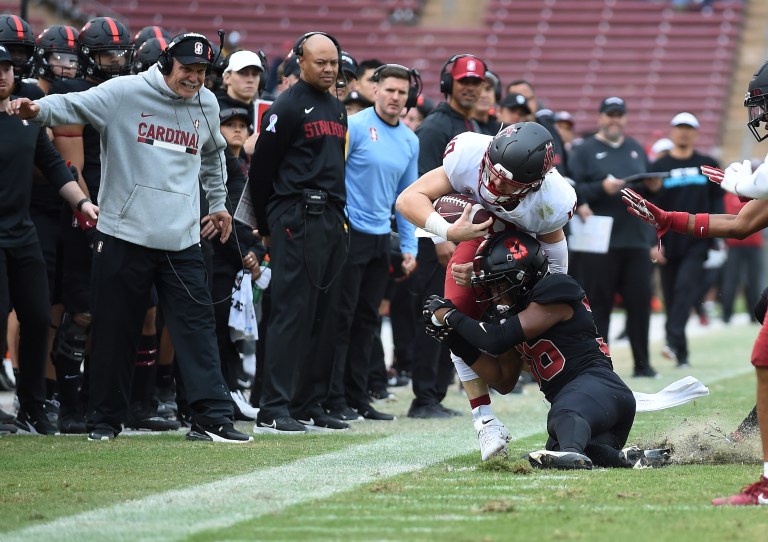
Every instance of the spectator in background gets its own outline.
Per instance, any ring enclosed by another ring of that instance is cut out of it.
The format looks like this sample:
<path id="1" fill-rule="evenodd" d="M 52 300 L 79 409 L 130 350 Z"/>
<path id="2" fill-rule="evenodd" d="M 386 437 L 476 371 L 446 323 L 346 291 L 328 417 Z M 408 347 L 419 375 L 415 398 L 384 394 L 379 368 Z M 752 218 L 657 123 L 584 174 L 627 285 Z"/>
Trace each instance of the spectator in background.
<path id="1" fill-rule="evenodd" d="M 702 289 L 703 267 L 711 244 L 710 240 L 671 232 L 660 240 L 661 246 L 656 257 L 658 261 L 665 304 L 666 320 L 665 326 L 666 344 L 663 350 L 664 357 L 676 362 L 678 367 L 689 367 L 689 354 L 685 329 L 691 310 L 698 302 Z M 699 120 L 690 112 L 682 112 L 672 117 L 669 137 L 674 146 L 667 155 L 656 160 L 650 167 L 650 171 L 669 172 L 654 199 L 660 206 L 692 213 L 722 214 L 723 210 L 723 192 L 715 183 L 711 183 L 701 172 L 700 166 L 718 167 L 717 161 L 695 150 L 695 143 L 698 136 Z"/>
<path id="2" fill-rule="evenodd" d="M 227 107 L 231 108 L 244 107 L 249 111 L 249 118 L 254 120 L 254 100 L 258 98 L 260 91 L 263 87 L 262 78 L 264 74 L 264 59 L 258 54 L 252 51 L 240 50 L 231 54 L 223 74 L 223 81 L 225 88 L 225 96 L 220 92 L 217 96 L 221 107 Z M 258 137 L 252 130 L 242 149 L 247 156 L 251 156 Z M 254 123 L 251 119 L 250 126 Z"/>
<path id="3" fill-rule="evenodd" d="M 290 54 L 286 59 L 282 65 L 282 75 L 281 82 L 278 86 L 278 95 L 292 86 L 299 81 L 300 75 L 299 59 L 296 55 Z"/>
<path id="4" fill-rule="evenodd" d="M 571 150 L 575 144 L 579 144 L 580 140 L 576 135 L 574 131 L 575 122 L 571 113 L 567 111 L 559 111 L 554 114 L 554 125 L 560 137 L 567 152 Z"/>
<path id="5" fill-rule="evenodd" d="M 404 108 L 400 115 L 401 121 L 412 130 L 415 132 L 421 125 L 424 119 L 427 117 L 434 107 L 432 101 L 422 95 L 417 98 L 416 106 L 411 108 Z"/>
<path id="6" fill-rule="evenodd" d="M 473 110 L 472 116 L 478 124 L 481 133 L 488 135 L 496 135 L 500 129 L 501 125 L 497 117 L 498 107 L 498 101 L 501 100 L 501 83 L 498 75 L 487 69 L 480 96 Z"/>
<path id="7" fill-rule="evenodd" d="M 567 155 L 564 143 L 557 130 L 554 124 L 553 112 L 549 111 L 542 115 L 537 114 L 542 110 L 545 109 L 537 97 L 533 85 L 525 80 L 521 79 L 510 82 L 506 88 L 507 94 L 522 94 L 526 99 L 531 113 L 527 120 L 534 121 L 544 126 L 552 135 L 555 147 L 555 166 L 561 174 L 566 175 L 567 169 Z"/>
<path id="8" fill-rule="evenodd" d="M 347 95 L 343 101 L 348 116 L 351 116 L 361 111 L 370 107 L 368 100 L 363 97 L 357 90 L 353 90 L 347 94 Z"/>
<path id="9" fill-rule="evenodd" d="M 356 420 L 356 414 L 347 412 L 351 406 L 363 418 L 373 420 L 391 420 L 395 417 L 378 411 L 371 406 L 368 377 L 375 330 L 380 324 L 378 311 L 389 279 L 391 210 L 397 196 L 417 179 L 418 139 L 410 129 L 399 122 L 399 116 L 409 97 L 412 73 L 401 66 L 385 64 L 373 72 L 375 101 L 373 106 L 350 118 L 346 168 L 347 205 L 350 227 L 349 256 L 343 270 L 345 286 L 341 293 L 334 380 L 327 405 L 330 414 L 342 420 Z M 397 212 L 396 216 L 402 256 L 402 272 L 406 278 L 415 270 L 417 246 L 414 226 Z"/>
<path id="10" fill-rule="evenodd" d="M 359 64 L 358 73 L 358 78 L 356 88 L 362 98 L 368 101 L 366 107 L 372 106 L 375 98 L 374 91 L 375 83 L 372 79 L 372 75 L 376 69 L 377 69 L 384 63 L 378 59 L 375 58 L 362 60 Z"/>
<path id="11" fill-rule="evenodd" d="M 736 238 L 726 238 L 727 257 L 723 267 L 720 290 L 723 322 L 729 323 L 734 313 L 734 306 L 736 297 L 739 290 L 743 291 L 745 303 L 750 320 L 756 322 L 752 309 L 760 297 L 761 290 L 765 281 L 764 266 L 764 238 L 762 232 L 755 232 L 742 239 Z M 725 193 L 724 200 L 725 214 L 737 215 L 747 203 L 734 194 Z M 756 169 L 762 162 L 758 162 L 752 169 Z"/>
<path id="12" fill-rule="evenodd" d="M 612 96 L 604 99 L 599 105 L 598 132 L 573 150 L 569 162 L 569 177 L 574 180 L 579 205 L 588 204 L 594 215 L 613 217 L 608 251 L 604 254 L 583 252 L 579 254 L 579 275 L 590 302 L 599 334 L 608 342 L 610 318 L 616 294 L 621 294 L 627 316 L 626 327 L 634 362 L 634 377 L 655 377 L 657 373 L 650 364 L 649 337 L 652 264 L 651 249 L 656 258 L 654 230 L 627 214 L 619 192 L 626 184 L 622 178 L 649 171 L 646 152 L 637 141 L 625 135 L 625 129 L 628 122 L 626 104 L 620 97 Z M 660 180 L 642 181 L 656 190 Z"/>
<path id="13" fill-rule="evenodd" d="M 531 110 L 525 97 L 521 94 L 513 93 L 505 96 L 498 105 L 499 109 L 498 117 L 503 125 L 515 124 L 519 122 L 523 122 L 527 119 L 531 118 Z"/>
<path id="14" fill-rule="evenodd" d="M 328 415 L 321 406 L 329 394 L 334 360 L 338 302 L 343 284 L 342 272 L 347 256 L 348 234 L 344 210 L 346 202 L 344 150 L 347 128 L 347 116 L 343 106 L 331 91 L 337 81 L 341 49 L 337 41 L 327 34 L 315 32 L 302 35 L 292 49 L 300 64 L 300 80 L 279 96 L 262 117 L 262 131 L 256 145 L 249 173 L 249 185 L 259 232 L 270 254 L 272 273 L 271 289 L 273 302 L 269 319 L 260 406 L 254 432 L 298 434 L 311 429 L 347 429 L 348 424 Z M 291 299 L 301 299 L 301 309 L 297 310 Z"/>
<path id="15" fill-rule="evenodd" d="M 336 94 L 338 99 L 343 102 L 350 92 L 356 89 L 358 74 L 358 65 L 355 59 L 346 51 L 342 51 L 341 56 L 341 66 L 336 85 Z"/>

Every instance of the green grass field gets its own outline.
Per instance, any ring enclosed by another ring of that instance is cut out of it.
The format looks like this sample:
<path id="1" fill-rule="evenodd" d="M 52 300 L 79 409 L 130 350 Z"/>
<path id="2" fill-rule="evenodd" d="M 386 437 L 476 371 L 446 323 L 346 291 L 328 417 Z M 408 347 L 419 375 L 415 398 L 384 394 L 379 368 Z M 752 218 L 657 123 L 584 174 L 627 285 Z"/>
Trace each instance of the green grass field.
<path id="1" fill-rule="evenodd" d="M 635 391 L 653 392 L 690 373 L 710 388 L 711 395 L 674 409 L 638 415 L 629 443 L 649 447 L 672 445 L 675 463 L 668 468 L 653 470 L 534 471 L 516 457 L 543 446 L 547 406 L 533 385 L 523 395 L 493 396 L 495 411 L 512 432 L 511 460 L 481 463 L 470 416 L 436 421 L 411 420 L 405 416 L 411 396 L 410 389 L 397 389 L 399 401 L 380 405 L 381 409 L 398 414 L 396 422 L 361 422 L 342 434 L 315 433 L 296 437 L 258 436 L 253 444 L 241 446 L 186 442 L 182 434 L 123 436 L 110 443 L 88 442 L 82 437 L 3 437 L 0 441 L 0 518 L 0 541 L 269 540 L 419 540 L 475 541 L 528 540 L 640 541 L 768 540 L 764 510 L 753 508 L 714 508 L 709 499 L 731 493 L 760 476 L 760 449 L 757 440 L 734 445 L 725 439 L 754 404 L 754 376 L 748 358 L 758 327 L 743 325 L 716 329 L 691 340 L 691 369 L 682 374 L 656 354 L 654 364 L 664 375 L 661 380 L 633 379 L 626 347 L 617 347 L 613 353 L 617 371 Z M 466 401 L 453 386 L 445 403 L 466 412 Z"/>

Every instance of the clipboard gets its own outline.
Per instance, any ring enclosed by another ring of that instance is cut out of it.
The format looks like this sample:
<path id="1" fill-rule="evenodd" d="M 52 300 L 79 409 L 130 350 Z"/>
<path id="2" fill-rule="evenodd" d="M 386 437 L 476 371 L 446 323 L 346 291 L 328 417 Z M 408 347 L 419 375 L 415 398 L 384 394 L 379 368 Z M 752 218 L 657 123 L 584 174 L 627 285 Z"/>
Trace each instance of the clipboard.
<path id="1" fill-rule="evenodd" d="M 257 223 L 250 194 L 249 185 L 249 181 L 246 181 L 243 191 L 234 212 L 233 219 L 237 220 L 253 229 L 257 229 Z"/>
<path id="2" fill-rule="evenodd" d="M 640 173 L 628 176 L 623 179 L 626 183 L 634 183 L 642 181 L 647 179 L 654 178 L 665 178 L 669 176 L 670 172 L 668 171 L 662 171 L 658 172 L 648 172 Z"/>
<path id="3" fill-rule="evenodd" d="M 568 222 L 569 234 L 567 239 L 569 251 L 577 252 L 597 253 L 604 254 L 608 252 L 613 222 L 613 217 L 609 216 L 590 215 L 583 222 L 579 217 L 575 217 Z"/>

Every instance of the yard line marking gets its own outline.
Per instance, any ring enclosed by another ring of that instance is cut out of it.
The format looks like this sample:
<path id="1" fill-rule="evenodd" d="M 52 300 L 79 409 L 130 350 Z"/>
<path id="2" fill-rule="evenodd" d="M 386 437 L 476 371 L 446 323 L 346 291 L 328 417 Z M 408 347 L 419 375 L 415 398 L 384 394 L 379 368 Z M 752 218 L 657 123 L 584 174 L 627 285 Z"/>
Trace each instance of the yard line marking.
<path id="1" fill-rule="evenodd" d="M 4 542 L 31 541 L 102 541 L 107 537 L 110 542 L 180 540 L 198 532 L 225 527 L 266 514 L 274 513 L 294 504 L 327 497 L 354 487 L 404 473 L 422 469 L 445 460 L 477 450 L 477 442 L 471 432 L 466 430 L 466 419 L 459 419 L 436 432 L 401 433 L 378 441 L 348 448 L 332 453 L 301 459 L 286 465 L 256 471 L 205 484 L 151 495 L 144 498 L 57 519 L 47 523 L 0 535 Z M 544 420 L 539 416 L 532 416 L 509 429 L 514 440 L 544 431 Z"/>

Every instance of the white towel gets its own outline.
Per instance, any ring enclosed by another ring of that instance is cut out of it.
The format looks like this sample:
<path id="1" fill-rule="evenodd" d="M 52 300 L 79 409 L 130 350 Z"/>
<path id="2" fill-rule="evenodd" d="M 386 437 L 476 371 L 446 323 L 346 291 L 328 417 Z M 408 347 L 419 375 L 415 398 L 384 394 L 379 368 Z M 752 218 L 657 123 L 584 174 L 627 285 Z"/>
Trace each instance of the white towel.
<path id="1" fill-rule="evenodd" d="M 242 270 L 238 272 L 232 291 L 231 305 L 228 323 L 230 328 L 230 336 L 233 341 L 247 339 L 254 340 L 258 340 L 258 332 L 256 316 L 253 304 L 253 298 L 251 278 L 250 272 Z"/>
<path id="2" fill-rule="evenodd" d="M 636 412 L 645 412 L 656 411 L 674 407 L 687 403 L 699 397 L 705 396 L 709 394 L 709 389 L 695 378 L 690 375 L 669 385 L 660 391 L 656 393 L 651 394 L 633 391 L 636 401 Z"/>

